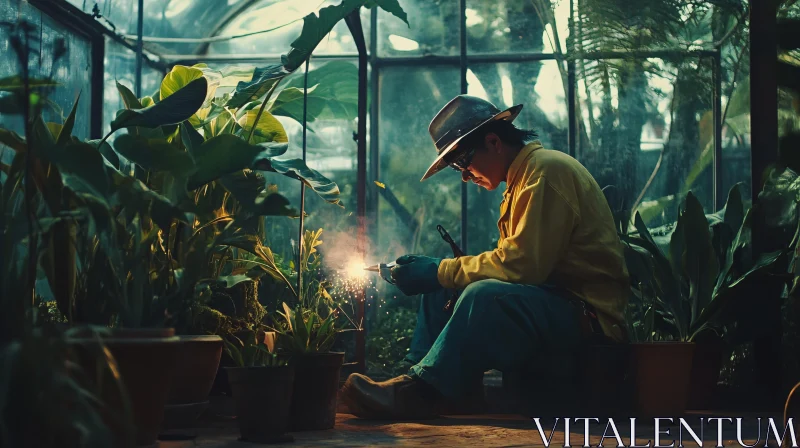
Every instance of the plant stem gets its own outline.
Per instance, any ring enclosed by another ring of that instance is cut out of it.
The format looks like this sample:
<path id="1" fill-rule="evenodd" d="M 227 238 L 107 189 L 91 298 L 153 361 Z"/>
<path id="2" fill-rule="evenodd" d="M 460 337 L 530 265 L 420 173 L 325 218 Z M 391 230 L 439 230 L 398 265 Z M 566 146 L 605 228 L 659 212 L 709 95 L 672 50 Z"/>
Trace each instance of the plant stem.
<path id="1" fill-rule="evenodd" d="M 267 103 L 277 86 L 284 77 L 279 77 L 267 93 L 261 105 L 251 128 L 247 141 L 249 143 L 251 141 L 258 123 Z"/>

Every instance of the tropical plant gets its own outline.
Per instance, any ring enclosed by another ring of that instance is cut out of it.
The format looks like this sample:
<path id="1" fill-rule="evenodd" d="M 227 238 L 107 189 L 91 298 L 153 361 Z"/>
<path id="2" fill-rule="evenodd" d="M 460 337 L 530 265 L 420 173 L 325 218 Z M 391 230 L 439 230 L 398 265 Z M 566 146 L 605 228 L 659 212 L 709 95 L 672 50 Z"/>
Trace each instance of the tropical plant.
<path id="1" fill-rule="evenodd" d="M 231 342 L 227 339 L 223 339 L 225 346 L 225 350 L 228 355 L 234 362 L 237 367 L 275 367 L 284 366 L 288 364 L 287 360 L 283 359 L 276 353 L 270 352 L 264 341 L 264 333 L 260 331 L 249 329 L 240 334 L 240 337 L 234 336 L 229 336 L 235 342 Z"/>
<path id="2" fill-rule="evenodd" d="M 324 277 L 322 266 L 322 258 L 317 249 L 322 243 L 320 239 L 322 228 L 316 231 L 306 230 L 301 247 L 300 269 L 303 283 L 302 292 L 298 300 L 291 305 L 285 302 L 282 305 L 283 312 L 276 312 L 274 330 L 279 334 L 278 343 L 286 352 L 298 354 L 321 353 L 329 351 L 340 332 L 347 331 L 336 321 L 342 317 L 356 328 L 358 328 L 343 309 L 341 304 L 328 291 L 332 285 Z"/>
<path id="3" fill-rule="evenodd" d="M 279 336 L 278 340 L 280 347 L 290 354 L 308 354 L 328 352 L 333 345 L 337 334 L 342 331 L 336 325 L 337 312 L 331 308 L 329 313 L 323 317 L 318 311 L 305 308 L 299 306 L 295 309 L 291 309 L 288 304 L 283 303 L 284 312 L 278 314 L 284 319 L 274 328 Z"/>
<path id="4" fill-rule="evenodd" d="M 738 185 L 731 190 L 721 221 L 710 226 L 699 202 L 691 192 L 687 194 L 684 207 L 679 216 L 675 230 L 670 239 L 668 255 L 655 242 L 638 212 L 634 221 L 635 232 L 621 235 L 625 248 L 626 262 L 630 273 L 635 299 L 632 303 L 640 308 L 635 316 L 638 322 L 633 329 L 633 337 L 650 339 L 655 332 L 661 338 L 683 341 L 693 341 L 705 332 L 710 331 L 719 334 L 736 327 L 737 320 L 743 319 L 757 302 L 743 293 L 754 282 L 764 282 L 766 278 L 785 262 L 788 250 L 759 254 L 752 252 L 751 237 L 754 215 L 751 210 L 744 214 Z M 784 277 L 776 276 L 771 281 L 784 282 Z"/>
<path id="5" fill-rule="evenodd" d="M 666 216 L 666 221 L 672 221 L 681 198 L 691 189 L 706 197 L 697 181 L 710 165 L 714 144 L 713 132 L 711 59 L 691 55 L 691 51 L 702 49 L 721 52 L 723 96 L 732 99 L 726 103 L 723 113 L 723 123 L 727 128 L 726 134 L 740 140 L 746 132 L 741 125 L 749 108 L 742 108 L 742 97 L 749 96 L 745 78 L 748 56 L 748 3 L 741 0 L 715 0 L 699 2 L 685 2 L 673 0 L 649 0 L 642 2 L 623 0 L 579 0 L 575 6 L 574 38 L 568 39 L 569 55 L 576 63 L 579 77 L 584 80 L 584 101 L 578 107 L 585 107 L 586 122 L 579 123 L 581 135 L 579 143 L 585 155 L 585 161 L 601 182 L 619 185 L 627 209 L 633 212 L 639 209 L 646 224 L 655 217 Z M 673 85 L 669 101 L 669 134 L 649 181 L 637 195 L 636 184 L 625 179 L 635 179 L 639 164 L 642 128 L 648 121 L 660 127 L 667 124 L 656 106 L 659 101 L 666 99 L 666 94 L 658 88 L 647 88 L 651 78 L 661 78 Z M 644 202 L 645 196 L 660 168 L 670 167 L 658 177 L 665 180 L 665 191 L 671 195 Z M 677 50 L 676 54 L 657 59 L 637 56 L 637 52 L 664 50 Z M 585 58 L 585 54 L 616 53 L 622 55 L 600 59 Z"/>

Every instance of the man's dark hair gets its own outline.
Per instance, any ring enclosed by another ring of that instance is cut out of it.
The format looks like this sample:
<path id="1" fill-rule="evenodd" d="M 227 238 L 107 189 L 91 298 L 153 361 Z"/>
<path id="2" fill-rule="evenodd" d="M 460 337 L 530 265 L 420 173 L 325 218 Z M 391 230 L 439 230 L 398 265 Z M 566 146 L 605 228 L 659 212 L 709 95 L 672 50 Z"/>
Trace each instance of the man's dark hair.
<path id="1" fill-rule="evenodd" d="M 515 145 L 524 145 L 538 138 L 538 134 L 534 131 L 517 128 L 513 123 L 506 120 L 495 120 L 484 125 L 462 140 L 459 144 L 460 149 L 478 149 L 483 148 L 485 137 L 488 133 L 495 133 L 505 143 Z"/>

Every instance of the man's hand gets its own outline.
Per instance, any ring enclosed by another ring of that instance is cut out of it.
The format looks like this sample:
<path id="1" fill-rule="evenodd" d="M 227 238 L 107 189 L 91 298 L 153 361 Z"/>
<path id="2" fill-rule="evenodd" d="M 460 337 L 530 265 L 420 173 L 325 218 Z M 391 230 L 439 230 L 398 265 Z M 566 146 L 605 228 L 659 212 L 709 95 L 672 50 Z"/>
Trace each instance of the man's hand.
<path id="1" fill-rule="evenodd" d="M 407 296 L 434 292 L 442 288 L 438 280 L 438 267 L 442 259 L 418 255 L 404 255 L 396 260 L 397 265 L 392 268 L 391 275 L 399 289 Z"/>

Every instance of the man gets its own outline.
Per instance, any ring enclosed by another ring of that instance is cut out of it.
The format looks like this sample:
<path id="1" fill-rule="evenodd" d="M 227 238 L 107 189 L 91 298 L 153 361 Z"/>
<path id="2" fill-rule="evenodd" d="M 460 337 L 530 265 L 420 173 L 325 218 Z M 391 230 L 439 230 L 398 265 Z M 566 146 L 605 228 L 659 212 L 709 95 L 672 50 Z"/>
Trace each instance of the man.
<path id="1" fill-rule="evenodd" d="M 409 360 L 413 362 L 408 374 L 380 383 L 360 374 L 352 374 L 344 385 L 343 400 L 355 415 L 370 418 L 420 418 L 436 416 L 438 405 L 482 394 L 482 374 L 491 368 L 504 371 L 522 366 L 536 356 L 574 352 L 592 333 L 619 342 L 627 341 L 623 311 L 629 288 L 622 247 L 617 235 L 611 211 L 597 182 L 579 162 L 562 152 L 544 149 L 538 141 L 529 142 L 537 134 L 516 128 L 512 123 L 522 108 L 521 104 L 502 111 L 486 100 L 462 94 L 449 102 L 435 117 L 428 128 L 439 154 L 421 180 L 449 166 L 461 172 L 463 182 L 470 181 L 490 191 L 506 183 L 498 224 L 500 235 L 497 248 L 480 254 L 444 260 L 418 255 L 400 256 L 390 275 L 405 295 L 423 294 Z M 462 290 L 450 316 L 442 309 L 451 290 Z"/>

